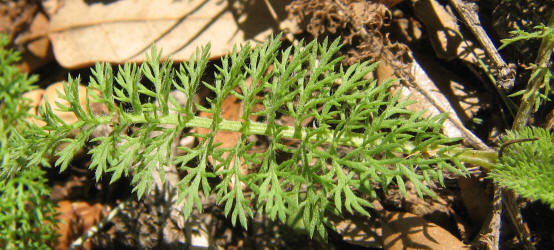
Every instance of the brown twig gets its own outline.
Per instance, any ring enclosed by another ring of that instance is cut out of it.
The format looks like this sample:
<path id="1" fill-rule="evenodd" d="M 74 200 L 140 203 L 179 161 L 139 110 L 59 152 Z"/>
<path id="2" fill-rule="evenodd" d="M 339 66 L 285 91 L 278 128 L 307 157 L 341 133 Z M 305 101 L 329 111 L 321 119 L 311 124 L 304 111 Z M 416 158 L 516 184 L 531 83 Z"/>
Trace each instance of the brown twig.
<path id="1" fill-rule="evenodd" d="M 495 74 L 497 81 L 497 88 L 510 89 L 513 87 L 515 78 L 515 71 L 507 65 L 500 55 L 492 42 L 481 25 L 476 9 L 477 9 L 475 3 L 470 3 L 463 0 L 449 0 L 451 4 L 458 13 L 483 47 L 493 62 L 495 67 L 488 67 L 496 69 Z M 534 248 L 530 241 L 530 234 L 523 224 L 522 218 L 516 202 L 517 195 L 512 190 L 502 190 L 502 200 L 505 210 L 517 233 L 518 238 L 523 245 L 525 249 L 534 249 Z"/>
<path id="2" fill-rule="evenodd" d="M 264 2 L 267 8 L 270 13 L 270 14 L 274 21 L 278 24 L 280 23 L 279 19 L 275 10 L 269 1 L 270 0 L 264 0 Z"/>
<path id="3" fill-rule="evenodd" d="M 463 0 L 449 0 L 450 3 L 462 18 L 465 23 L 478 40 L 495 65 L 489 68 L 495 69 L 495 74 L 498 86 L 506 90 L 510 89 L 514 86 L 515 76 L 515 70 L 506 64 L 482 26 L 478 17 L 475 3 L 470 3 Z"/>
<path id="4" fill-rule="evenodd" d="M 545 73 L 543 69 L 543 71 L 530 79 L 526 91 L 522 97 L 522 101 L 518 110 L 512 129 L 516 130 L 525 127 L 534 107 L 536 94 L 540 90 L 540 86 Z M 518 237 L 527 249 L 534 249 L 534 248 L 530 241 L 529 233 L 523 224 L 521 215 L 517 205 L 517 196 L 513 190 L 505 190 L 503 193 L 503 199 L 506 209 L 507 214 L 512 221 L 516 230 L 518 233 Z M 541 67 L 546 68 L 550 60 L 554 43 L 548 38 L 543 38 L 539 50 L 536 61 L 538 67 L 534 70 L 541 70 Z M 549 23 L 550 27 L 554 26 L 554 11 L 552 11 Z M 536 138 L 526 139 L 525 141 L 535 140 Z M 499 151 L 499 155 L 500 157 L 503 147 Z"/>
<path id="5" fill-rule="evenodd" d="M 504 149 L 508 146 L 512 144 L 523 142 L 534 141 L 540 139 L 538 138 L 521 138 L 523 139 L 518 139 L 510 140 L 502 144 L 500 148 L 499 147 L 498 155 L 498 159 L 500 159 L 502 158 Z"/>
<path id="6" fill-rule="evenodd" d="M 407 83 L 408 86 L 414 86 L 416 90 L 422 94 L 434 107 L 442 113 L 447 113 L 449 114 L 447 118 L 454 126 L 460 130 L 463 134 L 464 139 L 473 147 L 480 150 L 490 150 L 490 148 L 479 138 L 466 128 L 463 124 L 454 114 L 447 111 L 445 107 L 444 107 L 437 101 L 432 96 L 429 90 L 428 90 L 422 86 L 416 81 L 412 81 L 411 83 Z"/>
<path id="7" fill-rule="evenodd" d="M 500 188 L 495 184 L 493 188 L 493 193 L 492 208 L 487 217 L 487 221 L 484 222 L 480 230 L 479 234 L 480 236 L 475 239 L 472 244 L 474 248 L 479 249 L 499 249 L 500 230 L 501 224 L 502 200 L 502 193 Z"/>

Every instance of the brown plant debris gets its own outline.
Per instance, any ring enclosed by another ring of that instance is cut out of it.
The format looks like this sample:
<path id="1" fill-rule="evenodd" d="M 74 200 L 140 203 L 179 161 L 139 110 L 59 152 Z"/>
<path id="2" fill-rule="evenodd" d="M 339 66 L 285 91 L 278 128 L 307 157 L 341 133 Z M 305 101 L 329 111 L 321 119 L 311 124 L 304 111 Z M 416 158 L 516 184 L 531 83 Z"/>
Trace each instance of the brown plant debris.
<path id="1" fill-rule="evenodd" d="M 342 39 L 342 41 L 345 46 L 343 51 L 346 52 L 345 64 L 352 64 L 356 62 L 365 60 L 378 61 L 383 61 L 388 64 L 392 64 L 396 70 L 404 71 L 409 59 L 405 58 L 408 48 L 403 44 L 391 42 L 383 30 L 389 26 L 389 22 L 391 18 L 391 13 L 388 7 L 380 1 L 374 0 L 369 1 L 347 0 L 302 0 L 293 2 L 285 8 L 289 14 L 289 18 L 299 23 L 301 28 L 303 28 L 314 37 L 339 35 Z"/>

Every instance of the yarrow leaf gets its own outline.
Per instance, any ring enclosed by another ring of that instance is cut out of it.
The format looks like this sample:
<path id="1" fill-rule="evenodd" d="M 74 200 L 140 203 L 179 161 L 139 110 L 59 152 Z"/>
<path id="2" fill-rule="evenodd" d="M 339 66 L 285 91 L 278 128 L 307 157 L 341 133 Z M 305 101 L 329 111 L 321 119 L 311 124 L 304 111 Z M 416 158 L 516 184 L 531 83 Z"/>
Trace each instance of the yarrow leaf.
<path id="1" fill-rule="evenodd" d="M 55 154 L 61 156 L 55 164 L 65 168 L 76 150 L 88 141 L 93 148 L 88 151 L 92 159 L 91 168 L 95 169 L 97 180 L 107 173 L 111 173 L 111 183 L 124 176 L 132 175 L 132 185 L 139 198 L 151 191 L 154 172 L 164 176 L 163 166 L 176 165 L 184 177 L 178 182 L 178 200 L 184 201 L 183 216 L 189 217 L 194 209 L 203 210 L 202 198 L 215 193 L 217 204 L 223 205 L 225 215 L 230 217 L 233 224 L 238 221 L 245 229 L 255 210 L 267 214 L 270 218 L 305 226 L 307 233 L 326 237 L 325 227 L 331 225 L 324 215 L 344 211 L 368 215 L 369 200 L 376 198 L 375 185 L 388 186 L 395 183 L 405 195 L 405 180 L 413 183 L 418 195 L 435 195 L 427 185 L 431 181 L 443 182 L 442 170 L 465 174 L 465 169 L 448 148 L 459 140 L 447 138 L 440 133 L 446 115 L 426 118 L 405 108 L 412 103 L 389 91 L 392 80 L 379 84 L 367 76 L 378 66 L 364 61 L 345 68 L 340 63 L 342 57 L 336 55 L 341 47 L 339 40 L 296 44 L 281 51 L 280 35 L 260 46 L 243 45 L 235 48 L 216 65 L 212 82 L 202 81 L 209 61 L 209 45 L 197 50 L 190 61 L 173 68 L 172 60 L 162 60 L 160 53 L 154 47 L 146 62 L 140 66 L 131 63 L 119 67 L 115 75 L 110 65 L 100 62 L 93 70 L 87 93 L 87 103 L 99 103 L 106 106 L 106 112 L 94 114 L 90 107 L 83 109 L 79 106 L 77 88 L 80 78 L 68 80 L 64 95 L 69 104 L 61 108 L 76 113 L 79 121 L 73 124 L 63 124 L 48 105 L 41 110 L 46 123 L 43 144 L 64 138 L 70 145 Z M 223 102 L 230 94 L 243 102 L 240 121 L 223 120 Z M 182 134 L 199 138 L 193 147 L 178 147 L 183 154 L 172 156 L 171 143 Z M 224 148 L 214 140 L 219 131 L 239 132 L 241 136 L 233 146 Z M 194 102 L 196 91 L 203 86 L 212 91 L 205 106 Z M 255 152 L 251 135 L 265 136 L 268 148 L 263 152 Z M 108 135 L 92 138 L 93 131 L 104 125 L 110 128 Z M 208 128 L 208 134 L 195 134 L 190 128 Z M 196 110 L 211 113 L 211 118 L 199 117 Z M 178 91 L 186 99 L 178 101 L 171 92 Z M 68 137 L 75 130 L 81 131 L 75 138 Z"/>
<path id="2" fill-rule="evenodd" d="M 526 127 L 522 129 L 514 131 L 508 131 L 501 139 L 503 146 L 499 152 L 499 165 L 493 169 L 489 176 L 496 182 L 503 186 L 512 189 L 522 196 L 528 198 L 535 200 L 540 200 L 554 209 L 554 153 L 554 138 L 551 132 L 542 128 L 530 127 Z"/>

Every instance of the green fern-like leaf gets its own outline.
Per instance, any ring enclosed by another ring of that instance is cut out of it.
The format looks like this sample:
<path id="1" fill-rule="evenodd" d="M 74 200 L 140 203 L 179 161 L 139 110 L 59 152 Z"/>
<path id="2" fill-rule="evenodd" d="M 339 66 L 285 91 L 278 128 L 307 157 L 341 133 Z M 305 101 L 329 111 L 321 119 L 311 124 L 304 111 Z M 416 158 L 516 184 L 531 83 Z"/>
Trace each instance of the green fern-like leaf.
<path id="1" fill-rule="evenodd" d="M 405 181 L 410 181 L 419 195 L 435 195 L 427 185 L 432 181 L 443 182 L 442 171 L 464 174 L 464 168 L 457 158 L 459 151 L 454 150 L 458 140 L 447 138 L 439 132 L 447 114 L 426 118 L 405 108 L 412 102 L 400 100 L 400 96 L 389 92 L 392 80 L 381 84 L 367 77 L 378 65 L 364 62 L 345 68 L 339 64 L 342 58 L 335 55 L 342 48 L 338 40 L 298 44 L 280 51 L 281 44 L 278 36 L 260 46 L 236 47 L 216 65 L 212 82 L 201 82 L 209 57 L 209 46 L 197 50 L 192 59 L 175 69 L 170 60 L 161 61 L 159 52 L 153 49 L 147 62 L 140 66 L 132 64 L 121 66 L 115 76 L 108 64 L 97 64 L 90 79 L 87 101 L 106 105 L 108 112 L 104 114 L 92 114 L 91 109 L 78 106 L 77 79 L 68 81 L 63 98 L 71 104 L 60 109 L 76 112 L 79 122 L 66 125 L 56 117 L 49 106 L 42 108 L 43 119 L 48 123 L 38 145 L 59 144 L 58 139 L 70 144 L 56 154 L 60 157 L 56 163 L 63 168 L 71 161 L 71 153 L 89 139 L 93 147 L 89 152 L 97 180 L 107 173 L 112 173 L 111 182 L 132 173 L 133 190 L 141 197 L 153 188 L 153 173 L 159 173 L 163 180 L 163 166 L 174 165 L 184 173 L 178 184 L 178 200 L 184 202 L 183 214 L 188 218 L 194 209 L 202 210 L 202 198 L 214 194 L 233 224 L 238 221 L 244 228 L 256 210 L 265 213 L 272 219 L 303 226 L 307 233 L 326 237 L 327 214 L 345 212 L 368 215 L 369 200 L 377 198 L 373 187 L 377 184 L 387 188 L 394 183 L 403 191 Z M 240 121 L 223 120 L 223 101 L 230 95 L 241 100 L 243 109 Z M 171 143 L 181 134 L 199 137 L 199 143 L 191 148 L 180 148 L 184 154 L 171 156 Z M 237 131 L 242 135 L 232 147 L 224 148 L 215 142 L 215 134 L 221 131 Z M 213 92 L 204 107 L 194 103 L 194 95 L 201 84 Z M 269 146 L 265 152 L 252 152 L 251 135 L 266 136 Z M 110 126 L 110 134 L 91 139 L 92 131 L 101 126 Z M 210 132 L 202 135 L 190 132 L 189 128 L 207 128 Z M 186 97 L 181 103 L 170 93 L 173 89 Z M 210 113 L 212 118 L 198 117 L 194 110 Z M 64 139 L 73 130 L 81 131 L 77 137 Z M 291 121 L 289 127 L 280 123 L 283 117 Z M 208 177 L 217 180 L 215 184 L 208 182 Z"/>
<path id="2" fill-rule="evenodd" d="M 494 181 L 505 187 L 512 189 L 522 196 L 528 198 L 535 200 L 540 200 L 554 208 L 554 138 L 550 132 L 542 128 L 527 127 L 517 131 L 509 131 L 502 137 L 503 149 L 500 159 L 500 165 L 494 169 L 490 174 Z"/>
<path id="3" fill-rule="evenodd" d="M 55 226 L 57 222 L 55 210 L 52 202 L 47 198 L 50 191 L 44 171 L 40 169 L 40 165 L 50 165 L 44 154 L 47 148 L 51 148 L 52 142 L 48 140 L 37 140 L 37 138 L 45 138 L 46 133 L 26 119 L 35 118 L 28 113 L 30 100 L 22 97 L 24 93 L 35 88 L 33 83 L 37 80 L 36 76 L 28 76 L 20 72 L 14 64 L 19 60 L 19 53 L 4 48 L 9 42 L 6 35 L 0 33 L 0 173 L 0 249 L 48 249 L 50 244 L 54 244 L 56 239 Z"/>

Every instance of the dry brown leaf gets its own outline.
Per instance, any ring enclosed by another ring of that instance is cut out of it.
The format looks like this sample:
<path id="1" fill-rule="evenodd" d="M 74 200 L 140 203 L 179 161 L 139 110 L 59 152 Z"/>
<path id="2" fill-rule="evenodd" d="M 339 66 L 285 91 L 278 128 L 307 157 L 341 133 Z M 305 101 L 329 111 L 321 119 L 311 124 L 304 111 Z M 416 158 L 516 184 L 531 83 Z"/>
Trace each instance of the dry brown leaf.
<path id="1" fill-rule="evenodd" d="M 439 194 L 436 199 L 422 199 L 418 196 L 414 186 L 412 182 L 406 182 L 406 186 L 407 192 L 404 202 L 403 201 L 406 210 L 411 213 L 418 216 L 426 216 L 426 218 L 440 225 L 446 225 L 451 222 L 449 217 L 450 211 L 449 207 L 452 202 L 448 197 L 442 197 Z"/>
<path id="2" fill-rule="evenodd" d="M 73 202 L 66 200 L 58 201 L 58 206 L 56 209 L 59 214 L 56 218 L 62 221 L 58 225 L 57 235 L 59 235 L 58 240 L 58 244 L 54 249 L 67 249 L 72 242 L 97 223 L 98 223 L 103 215 L 104 206 L 98 203 L 91 206 L 88 202 Z M 90 239 L 83 244 L 84 249 L 91 249 Z"/>
<path id="3" fill-rule="evenodd" d="M 67 101 L 58 96 L 58 92 L 64 93 L 63 87 L 66 81 L 60 81 L 50 85 L 50 86 L 45 89 L 44 96 L 41 102 L 44 105 L 47 99 L 49 103 L 53 110 L 54 115 L 55 114 L 67 123 L 69 124 L 79 121 L 73 112 L 64 112 L 60 111 L 56 102 L 57 102 L 65 106 L 69 105 Z M 79 94 L 79 98 L 81 107 L 86 108 L 86 94 L 87 88 L 80 84 L 78 90 Z"/>
<path id="4" fill-rule="evenodd" d="M 468 218 L 471 223 L 471 230 L 470 234 L 473 234 L 479 231 L 482 226 L 487 220 L 493 205 L 492 202 L 493 196 L 492 192 L 492 188 L 486 189 L 486 185 L 482 181 L 475 177 L 471 176 L 470 178 L 460 177 L 458 179 L 458 185 L 459 183 L 461 197 L 469 218 Z"/>
<path id="5" fill-rule="evenodd" d="M 224 100 L 222 104 L 222 116 L 224 120 L 236 121 L 240 121 L 242 115 L 243 105 L 239 99 L 233 95 L 228 95 Z M 224 131 L 220 131 L 216 133 L 214 140 L 215 143 L 222 143 L 220 147 L 227 148 L 233 147 L 239 139 L 241 135 L 239 132 Z M 207 134 L 211 131 L 207 128 L 196 128 L 196 133 Z M 212 113 L 202 112 L 198 116 L 209 118 L 212 118 Z"/>
<path id="6" fill-rule="evenodd" d="M 0 1 L 0 33 L 5 33 L 10 41 L 15 37 L 21 32 L 25 30 L 27 26 L 32 22 L 34 16 L 38 9 L 38 4 L 36 1 L 24 0 L 18 1 Z"/>
<path id="7" fill-rule="evenodd" d="M 331 222 L 335 227 L 337 233 L 341 235 L 342 239 L 350 244 L 370 248 L 380 248 L 382 245 L 382 229 L 377 217 L 368 218 L 364 216 L 345 213 L 342 218 L 335 218 L 331 217 Z"/>
<path id="8" fill-rule="evenodd" d="M 16 43 L 22 42 L 26 44 L 26 50 L 22 55 L 22 59 L 18 66 L 21 71 L 26 72 L 30 72 L 35 70 L 47 63 L 53 59 L 50 48 L 50 42 L 46 36 L 46 33 L 48 29 L 48 20 L 46 16 L 39 12 L 34 18 L 27 33 L 23 34 L 16 39 Z M 28 41 L 21 41 L 26 40 Z"/>
<path id="9" fill-rule="evenodd" d="M 30 100 L 29 104 L 30 108 L 28 111 L 29 114 L 33 116 L 37 115 L 37 108 L 40 103 L 42 99 L 42 97 L 45 91 L 42 89 L 34 89 L 36 90 L 29 91 L 23 94 L 23 98 L 26 98 Z M 38 120 L 33 117 L 30 117 L 26 120 L 32 123 L 34 123 L 39 126 L 44 126 L 45 122 Z"/>
<path id="10" fill-rule="evenodd" d="M 39 104 L 44 105 L 47 99 L 54 113 L 64 121 L 69 124 L 79 121 L 73 112 L 64 112 L 60 111 L 56 102 L 57 102 L 67 107 L 68 102 L 60 97 L 59 97 L 58 93 L 64 93 L 63 85 L 67 83 L 64 81 L 58 81 L 48 86 L 45 90 L 41 89 L 38 89 L 24 93 L 23 97 L 27 98 L 31 100 L 30 104 L 31 108 L 28 113 L 35 115 L 38 115 L 37 108 Z M 80 103 L 83 110 L 87 110 L 86 97 L 87 89 L 84 85 L 79 85 L 78 90 Z M 97 103 L 91 103 L 91 109 L 94 114 L 98 114 L 107 113 L 107 108 L 105 105 Z M 44 124 L 41 120 L 38 124 Z M 100 93 L 97 91 L 98 95 Z"/>
<path id="11" fill-rule="evenodd" d="M 384 224 L 383 229 L 384 249 L 392 250 L 401 249 L 468 249 L 470 248 L 446 230 L 433 223 L 428 222 L 419 216 L 410 213 L 394 212 L 387 215 L 388 221 Z"/>
<path id="12" fill-rule="evenodd" d="M 105 4 L 101 2 L 96 2 L 89 5 L 82 0 L 65 1 L 52 18 L 50 25 L 49 36 L 52 42 L 56 58 L 61 65 L 68 68 L 74 68 L 100 61 L 119 63 L 131 61 L 144 61 L 146 53 L 154 43 L 158 49 L 163 49 L 165 55 L 170 54 L 173 59 L 178 61 L 187 60 L 197 47 L 211 42 L 212 57 L 218 57 L 225 54 L 235 45 L 250 39 L 264 40 L 271 31 L 275 21 L 269 16 L 257 16 L 258 20 L 249 19 L 250 27 L 241 24 L 241 20 L 237 19 L 227 1 L 210 1 L 194 0 L 184 1 L 162 0 L 158 1 L 140 0 L 124 0 Z"/>
<path id="13" fill-rule="evenodd" d="M 224 120 L 236 121 L 240 121 L 243 111 L 243 105 L 242 101 L 233 95 L 228 95 L 224 100 L 222 104 L 222 116 Z M 225 131 L 218 131 L 214 138 L 214 143 L 218 144 L 221 143 L 220 147 L 225 148 L 229 148 L 234 147 L 241 137 L 241 133 L 237 132 Z M 195 131 L 201 134 L 206 134 L 210 133 L 210 129 L 204 128 L 196 128 Z M 209 118 L 212 118 L 212 113 L 202 112 L 198 116 Z M 241 173 L 245 175 L 247 174 L 247 166 L 241 166 Z M 218 164 L 212 159 L 214 158 L 209 157 L 209 161 L 213 164 Z M 225 152 L 223 155 L 224 158 L 229 156 L 229 152 Z M 229 165 L 232 166 L 236 159 L 232 159 Z M 234 177 L 233 179 L 233 186 L 234 184 Z"/>
<path id="14" fill-rule="evenodd" d="M 43 0 L 41 1 L 42 9 L 49 17 L 50 17 L 54 15 L 57 11 L 57 10 L 63 6 L 64 0 Z"/>
<path id="15" fill-rule="evenodd" d="M 49 198 L 52 200 L 56 200 L 77 199 L 88 195 L 87 191 L 89 190 L 88 186 L 87 176 L 70 175 L 67 180 L 53 182 L 55 183 L 52 186 L 52 190 Z M 89 171 L 84 169 L 82 170 Z"/>
<path id="16" fill-rule="evenodd" d="M 36 40 L 32 41 L 27 45 L 27 49 L 34 55 L 41 58 L 45 58 L 48 54 L 49 50 L 49 42 L 46 37 L 40 37 L 48 28 L 48 20 L 44 14 L 38 13 L 34 18 L 31 24 L 29 29 L 30 35 L 36 34 L 39 38 Z"/>
<path id="17" fill-rule="evenodd" d="M 71 222 L 75 216 L 73 212 L 73 209 L 71 205 L 71 201 L 64 200 L 57 203 L 56 212 L 60 214 L 56 218 L 62 221 L 58 225 L 57 233 L 58 235 L 58 246 L 54 249 L 67 249 L 71 242 L 74 237 L 74 233 L 71 229 Z"/>
<path id="18" fill-rule="evenodd" d="M 101 203 L 96 203 L 93 205 L 88 204 L 90 203 L 84 202 L 73 202 L 73 209 L 79 218 L 80 226 L 82 226 L 84 232 L 86 232 L 89 228 L 93 226 L 100 221 L 104 207 Z"/>

